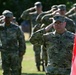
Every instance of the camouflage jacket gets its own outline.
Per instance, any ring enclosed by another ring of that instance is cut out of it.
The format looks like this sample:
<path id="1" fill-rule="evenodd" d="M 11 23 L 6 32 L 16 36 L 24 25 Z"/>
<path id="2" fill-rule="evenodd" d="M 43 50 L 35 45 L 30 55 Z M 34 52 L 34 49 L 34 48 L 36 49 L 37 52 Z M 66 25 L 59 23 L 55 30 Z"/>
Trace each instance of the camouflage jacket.
<path id="1" fill-rule="evenodd" d="M 66 26 L 66 28 L 68 31 L 75 32 L 75 22 L 71 19 L 65 16 Z M 42 18 L 42 22 L 46 24 L 46 25 L 52 23 L 53 22 L 52 19 L 48 19 L 53 17 L 52 16 L 51 14 L 46 14 L 48 15 L 44 15 Z"/>
<path id="2" fill-rule="evenodd" d="M 76 25 L 76 13 L 74 13 L 70 15 L 67 16 L 70 18 L 75 22 L 75 27 Z"/>
<path id="3" fill-rule="evenodd" d="M 74 34 L 68 31 L 66 31 L 62 34 L 60 34 L 56 33 L 56 31 L 48 33 L 45 34 L 45 29 L 42 29 L 37 31 L 31 36 L 30 41 L 32 44 L 46 44 L 46 48 L 48 56 L 48 61 L 47 72 L 52 72 L 56 71 L 57 72 L 59 68 L 59 71 L 63 72 L 65 72 L 60 70 L 63 70 L 70 69 L 71 65 L 72 50 L 73 46 Z"/>
<path id="4" fill-rule="evenodd" d="M 66 24 L 66 28 L 68 31 L 75 32 L 75 22 L 71 19 L 67 17 L 65 17 Z"/>
<path id="5" fill-rule="evenodd" d="M 75 32 L 75 21 L 74 21 L 71 19 L 65 16 L 66 26 L 66 28 L 68 31 Z M 44 15 L 41 19 L 41 23 L 44 23 L 45 25 L 46 26 L 52 23 L 54 21 L 52 19 L 53 15 L 51 14 L 48 14 Z M 75 20 L 75 15 L 74 18 Z"/>
<path id="6" fill-rule="evenodd" d="M 19 26 L 16 25 L 12 23 L 11 22 L 9 26 L 6 26 L 4 22 L 4 29 L 0 31 L 0 37 L 2 45 L 2 47 L 4 50 L 2 51 L 9 52 L 21 52 L 25 53 L 26 45 L 25 46 L 25 41 L 23 33 L 19 27 Z"/>
<path id="7" fill-rule="evenodd" d="M 22 13 L 21 18 L 25 20 L 30 20 L 31 26 L 34 27 L 37 23 L 36 18 L 39 14 L 35 11 L 36 12 L 31 12 L 30 10 L 26 10 Z"/>

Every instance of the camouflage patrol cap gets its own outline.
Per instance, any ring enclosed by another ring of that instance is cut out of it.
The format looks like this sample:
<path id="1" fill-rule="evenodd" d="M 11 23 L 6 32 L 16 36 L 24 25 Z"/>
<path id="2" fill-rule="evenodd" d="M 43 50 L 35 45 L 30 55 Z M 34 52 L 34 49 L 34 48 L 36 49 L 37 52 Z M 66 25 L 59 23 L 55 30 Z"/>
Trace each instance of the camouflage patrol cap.
<path id="1" fill-rule="evenodd" d="M 61 15 L 57 14 L 53 17 L 53 23 L 57 22 L 55 21 L 65 22 L 65 17 Z"/>
<path id="2" fill-rule="evenodd" d="M 2 14 L 3 15 L 6 17 L 13 17 L 13 13 L 12 12 L 8 10 L 4 10 Z"/>
<path id="3" fill-rule="evenodd" d="M 42 3 L 40 2 L 35 2 L 34 6 L 40 7 L 41 5 L 42 7 Z"/>
<path id="4" fill-rule="evenodd" d="M 58 5 L 58 10 L 66 10 L 66 5 L 65 4 L 62 4 Z"/>

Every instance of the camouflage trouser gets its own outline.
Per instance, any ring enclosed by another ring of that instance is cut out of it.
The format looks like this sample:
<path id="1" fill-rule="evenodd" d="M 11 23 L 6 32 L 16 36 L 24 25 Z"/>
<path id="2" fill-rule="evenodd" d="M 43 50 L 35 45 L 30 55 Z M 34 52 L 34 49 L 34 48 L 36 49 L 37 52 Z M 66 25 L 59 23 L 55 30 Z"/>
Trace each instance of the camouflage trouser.
<path id="1" fill-rule="evenodd" d="M 56 74 L 46 73 L 46 75 L 64 75 L 62 74 Z M 66 75 L 66 74 L 65 73 L 65 75 Z"/>
<path id="2" fill-rule="evenodd" d="M 19 66 L 20 64 L 19 71 L 19 75 L 21 75 L 22 69 L 22 64 L 23 56 L 21 57 L 19 57 Z"/>
<path id="3" fill-rule="evenodd" d="M 45 66 L 47 66 L 47 51 L 44 45 L 42 47 L 42 58 Z"/>
<path id="4" fill-rule="evenodd" d="M 35 58 L 36 66 L 40 66 L 41 59 L 40 55 L 41 51 L 41 45 L 40 45 L 36 44 L 38 45 L 33 45 L 33 49 L 35 53 Z"/>
<path id="5" fill-rule="evenodd" d="M 63 68 L 59 67 L 61 68 L 54 67 L 50 65 L 46 65 L 48 66 L 45 68 L 46 75 L 70 75 L 70 70 L 71 72 L 70 68 Z"/>
<path id="6" fill-rule="evenodd" d="M 56 74 L 46 73 L 46 75 L 67 75 L 67 74 Z M 69 73 L 68 75 L 71 75 Z"/>
<path id="7" fill-rule="evenodd" d="M 3 75 L 19 75 L 18 68 L 19 70 L 19 54 L 16 52 L 12 53 L 14 52 L 9 53 L 7 52 L 1 52 L 2 64 L 3 71 Z"/>

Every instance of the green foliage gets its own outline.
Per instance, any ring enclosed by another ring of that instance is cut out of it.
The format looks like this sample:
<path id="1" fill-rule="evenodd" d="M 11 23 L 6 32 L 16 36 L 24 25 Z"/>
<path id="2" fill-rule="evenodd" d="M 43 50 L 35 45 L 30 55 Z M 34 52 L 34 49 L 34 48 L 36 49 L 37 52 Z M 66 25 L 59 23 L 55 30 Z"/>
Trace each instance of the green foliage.
<path id="1" fill-rule="evenodd" d="M 6 9 L 7 9 L 13 12 L 14 13 L 14 17 L 15 15 L 18 19 L 19 18 L 22 12 L 26 9 L 34 6 L 34 4 L 36 1 L 40 1 L 38 0 L 0 0 L 0 8 L 1 6 L 0 10 L 0 14 Z M 43 10 L 47 10 L 51 9 L 51 6 L 55 4 L 55 5 L 62 4 L 66 4 L 67 5 L 67 9 L 69 9 L 74 2 L 75 4 L 75 0 L 39 0 L 42 2 L 43 6 Z"/>

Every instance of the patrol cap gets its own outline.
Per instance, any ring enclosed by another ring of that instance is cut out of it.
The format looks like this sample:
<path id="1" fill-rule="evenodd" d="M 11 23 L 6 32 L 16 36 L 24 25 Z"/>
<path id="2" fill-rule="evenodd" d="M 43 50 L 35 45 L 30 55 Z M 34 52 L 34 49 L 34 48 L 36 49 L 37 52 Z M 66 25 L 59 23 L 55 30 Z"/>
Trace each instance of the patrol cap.
<path id="1" fill-rule="evenodd" d="M 42 3 L 41 2 L 37 2 L 33 5 L 37 7 L 43 6 L 42 5 Z"/>
<path id="2" fill-rule="evenodd" d="M 66 5 L 65 4 L 62 4 L 58 5 L 58 10 L 66 10 Z"/>
<path id="3" fill-rule="evenodd" d="M 65 17 L 61 15 L 57 14 L 53 17 L 53 23 L 57 22 L 55 21 L 65 22 Z"/>
<path id="4" fill-rule="evenodd" d="M 8 10 L 4 10 L 2 14 L 3 15 L 6 17 L 13 17 L 13 13 L 12 12 Z"/>

